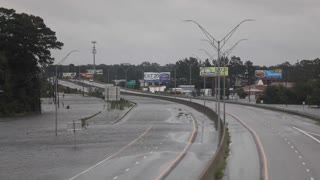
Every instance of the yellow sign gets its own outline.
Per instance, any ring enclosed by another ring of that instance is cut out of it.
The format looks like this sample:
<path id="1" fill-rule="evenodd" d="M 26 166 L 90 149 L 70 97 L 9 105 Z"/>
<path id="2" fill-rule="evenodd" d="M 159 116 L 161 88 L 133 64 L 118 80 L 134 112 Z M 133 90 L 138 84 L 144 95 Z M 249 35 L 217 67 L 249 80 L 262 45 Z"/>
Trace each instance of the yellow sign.
<path id="1" fill-rule="evenodd" d="M 217 77 L 218 75 L 218 67 L 200 67 L 200 76 L 203 77 L 203 76 L 208 77 Z M 228 76 L 228 67 L 220 67 L 220 76 Z"/>

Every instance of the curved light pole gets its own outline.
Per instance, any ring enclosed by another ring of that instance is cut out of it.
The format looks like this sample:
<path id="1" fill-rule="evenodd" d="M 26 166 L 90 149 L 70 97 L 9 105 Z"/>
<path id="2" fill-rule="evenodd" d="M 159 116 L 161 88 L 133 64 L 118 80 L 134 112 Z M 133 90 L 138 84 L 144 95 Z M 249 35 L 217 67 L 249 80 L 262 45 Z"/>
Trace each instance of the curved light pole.
<path id="1" fill-rule="evenodd" d="M 177 89 L 176 84 L 176 70 L 179 68 L 180 64 L 177 65 L 177 63 L 174 68 L 175 80 L 175 93 L 174 94 L 175 96 L 174 96 L 176 100 L 176 94 Z"/>
<path id="2" fill-rule="evenodd" d="M 125 84 L 125 88 L 127 88 L 127 72 L 130 68 L 131 64 L 129 63 L 123 63 L 121 64 L 122 66 L 120 67 L 124 70 L 125 74 L 125 82 L 126 80 Z M 123 66 L 127 66 L 129 67 L 125 69 Z"/>
<path id="3" fill-rule="evenodd" d="M 241 41 L 245 41 L 249 39 L 241 39 L 236 43 L 231 47 L 231 48 L 227 50 L 223 53 L 224 60 L 223 64 L 224 62 L 224 66 L 223 83 L 224 81 L 223 86 L 223 114 L 224 112 L 223 117 L 224 125 L 226 121 L 226 114 L 225 110 L 226 108 L 225 104 L 226 88 L 225 86 L 226 82 L 226 76 L 225 72 L 226 68 L 226 59 L 235 48 Z M 230 62 L 229 60 L 228 64 Z"/>
<path id="4" fill-rule="evenodd" d="M 108 79 L 107 78 L 108 85 L 110 83 L 109 80 L 110 79 L 109 76 L 110 70 L 116 66 L 112 65 L 110 65 L 112 66 L 107 69 Z"/>
<path id="5" fill-rule="evenodd" d="M 252 19 L 246 19 L 242 21 L 237 25 L 228 33 L 220 40 L 215 39 L 210 33 L 206 30 L 197 22 L 193 20 L 186 20 L 183 22 L 191 22 L 195 24 L 199 27 L 206 37 L 210 43 L 212 47 L 216 50 L 217 50 L 218 56 L 218 98 L 218 131 L 220 131 L 220 56 L 221 50 L 241 24 L 245 23 L 243 22 L 255 21 Z"/>
<path id="6" fill-rule="evenodd" d="M 76 50 L 73 50 L 67 54 L 63 59 L 59 61 L 60 62 L 56 64 L 56 68 L 55 69 L 56 73 L 55 76 L 56 80 L 55 85 L 55 135 L 57 136 L 58 134 L 57 129 L 58 115 L 57 111 L 58 112 L 57 108 L 58 109 L 57 105 L 58 107 L 57 100 L 58 84 L 57 72 L 58 70 L 58 65 L 62 65 L 65 61 L 70 55 L 71 54 L 74 52 L 80 52 Z"/>
<path id="7" fill-rule="evenodd" d="M 217 105 L 218 107 L 217 103 L 218 105 L 218 98 L 217 93 L 218 95 L 217 86 L 218 83 L 217 82 L 217 77 L 214 77 L 214 86 L 215 84 L 214 90 L 214 94 L 216 98 L 215 105 L 215 111 L 218 112 Z M 199 49 L 199 50 L 204 52 L 208 56 L 210 60 L 214 60 L 213 59 L 214 56 L 210 55 L 207 51 L 203 49 Z M 206 41 L 210 43 L 208 40 L 204 40 Z"/>
<path id="8" fill-rule="evenodd" d="M 206 106 L 205 92 L 206 86 L 206 76 L 205 71 L 206 69 L 204 61 L 203 64 L 203 75 L 204 85 L 203 83 L 204 88 L 204 92 L 203 96 L 204 106 Z M 197 55 L 193 54 L 191 55 L 195 56 L 198 60 L 201 60 Z"/>

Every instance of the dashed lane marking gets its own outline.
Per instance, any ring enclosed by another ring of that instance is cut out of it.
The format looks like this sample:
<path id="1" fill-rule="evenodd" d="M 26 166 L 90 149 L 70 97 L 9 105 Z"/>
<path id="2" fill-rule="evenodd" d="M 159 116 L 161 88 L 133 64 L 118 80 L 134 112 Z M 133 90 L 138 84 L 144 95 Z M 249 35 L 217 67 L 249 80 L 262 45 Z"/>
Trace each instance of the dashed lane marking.
<path id="1" fill-rule="evenodd" d="M 150 131 L 152 127 L 147 128 L 139 137 L 138 137 L 127 145 L 121 148 L 120 150 L 108 157 L 94 165 L 85 170 L 80 173 L 69 179 L 67 180 L 73 180 L 83 174 L 84 174 L 89 171 L 93 169 L 103 163 L 107 161 L 121 152 L 135 143 L 144 136 Z"/>
<path id="2" fill-rule="evenodd" d="M 127 172 L 131 169 L 128 168 L 124 171 Z"/>
<path id="3" fill-rule="evenodd" d="M 114 180 L 118 178 L 118 176 L 116 176 L 113 178 Z"/>

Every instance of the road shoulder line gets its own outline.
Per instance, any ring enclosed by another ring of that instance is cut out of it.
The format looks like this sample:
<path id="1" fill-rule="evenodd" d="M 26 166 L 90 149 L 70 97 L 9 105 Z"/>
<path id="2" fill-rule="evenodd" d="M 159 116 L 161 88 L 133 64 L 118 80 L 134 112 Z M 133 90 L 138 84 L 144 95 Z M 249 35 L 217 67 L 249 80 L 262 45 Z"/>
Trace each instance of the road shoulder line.
<path id="1" fill-rule="evenodd" d="M 258 148 L 260 158 L 262 166 L 263 166 L 262 168 L 263 172 L 261 174 L 263 180 L 268 180 L 268 165 L 267 160 L 264 149 L 259 137 L 256 132 L 245 123 L 234 115 L 229 113 L 226 113 L 235 119 L 239 122 L 246 128 L 247 128 L 252 135 L 256 144 Z"/>

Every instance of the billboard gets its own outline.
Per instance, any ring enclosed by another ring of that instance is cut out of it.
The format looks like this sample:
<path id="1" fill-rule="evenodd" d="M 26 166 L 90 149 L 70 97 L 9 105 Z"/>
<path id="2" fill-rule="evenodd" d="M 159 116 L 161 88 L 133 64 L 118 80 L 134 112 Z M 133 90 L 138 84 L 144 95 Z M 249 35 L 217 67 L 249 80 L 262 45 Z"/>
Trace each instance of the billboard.
<path id="1" fill-rule="evenodd" d="M 99 75 L 103 75 L 103 70 L 101 69 L 97 69 L 96 68 L 95 73 Z M 87 69 L 87 74 L 94 74 L 94 69 Z"/>
<path id="2" fill-rule="evenodd" d="M 170 82 L 170 72 L 144 72 L 144 81 L 147 82 L 160 82 L 158 81 L 166 83 Z"/>
<path id="3" fill-rule="evenodd" d="M 75 78 L 76 77 L 76 73 L 74 72 L 66 72 L 68 73 L 63 73 L 62 76 L 64 78 Z"/>
<path id="4" fill-rule="evenodd" d="M 200 76 L 202 77 L 206 76 L 204 77 L 217 77 L 218 75 L 218 67 L 200 67 Z M 228 76 L 228 67 L 220 67 L 220 76 Z"/>
<path id="5" fill-rule="evenodd" d="M 256 70 L 255 72 L 255 76 L 261 79 L 281 79 L 282 77 L 282 69 L 276 69 L 272 70 Z"/>
<path id="6" fill-rule="evenodd" d="M 80 73 L 80 76 L 84 78 L 91 79 L 93 78 L 93 75 L 92 74 L 84 73 Z"/>

